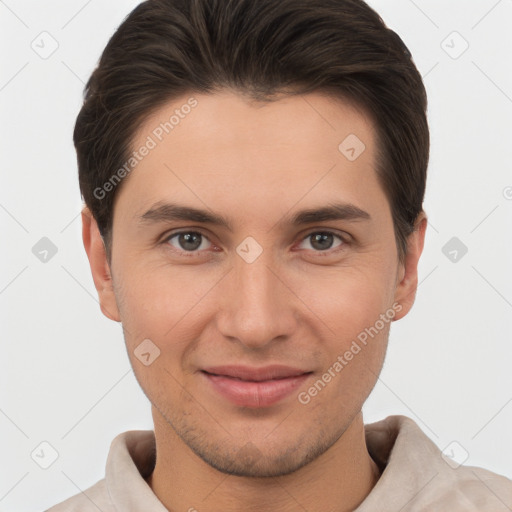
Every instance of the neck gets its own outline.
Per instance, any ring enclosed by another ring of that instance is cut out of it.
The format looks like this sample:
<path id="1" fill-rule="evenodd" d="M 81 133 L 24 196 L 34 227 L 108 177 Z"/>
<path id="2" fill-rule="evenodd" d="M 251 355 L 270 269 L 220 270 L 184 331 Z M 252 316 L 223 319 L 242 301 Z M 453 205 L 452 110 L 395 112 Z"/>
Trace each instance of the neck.
<path id="1" fill-rule="evenodd" d="M 379 470 L 367 451 L 362 414 L 358 413 L 343 435 L 323 454 L 292 474 L 276 477 L 256 478 L 242 477 L 224 474 L 211 467 L 190 450 L 160 414 L 153 410 L 157 456 L 154 471 L 147 480 L 154 493 L 169 511 L 186 511 L 233 512 L 243 510 L 249 512 L 294 511 L 301 509 L 310 511 L 329 510 L 339 512 L 353 511 L 368 495 L 379 478 Z"/>

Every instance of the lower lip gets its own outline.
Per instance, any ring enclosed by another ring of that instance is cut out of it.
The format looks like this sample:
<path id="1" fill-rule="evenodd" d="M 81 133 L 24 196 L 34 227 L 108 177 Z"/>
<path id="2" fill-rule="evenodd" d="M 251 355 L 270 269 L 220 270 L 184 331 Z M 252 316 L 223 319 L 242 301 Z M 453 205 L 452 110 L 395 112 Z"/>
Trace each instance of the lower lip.
<path id="1" fill-rule="evenodd" d="M 202 372 L 217 392 L 229 400 L 236 405 L 244 407 L 260 408 L 272 405 L 278 402 L 291 394 L 309 377 L 309 373 L 287 378 L 255 382 L 256 381 L 246 381 L 235 378 L 210 374 Z"/>

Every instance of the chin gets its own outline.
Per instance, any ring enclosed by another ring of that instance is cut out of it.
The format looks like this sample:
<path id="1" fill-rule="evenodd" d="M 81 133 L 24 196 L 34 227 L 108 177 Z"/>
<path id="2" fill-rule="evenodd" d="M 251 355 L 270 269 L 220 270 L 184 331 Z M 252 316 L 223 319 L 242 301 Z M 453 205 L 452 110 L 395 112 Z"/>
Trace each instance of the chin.
<path id="1" fill-rule="evenodd" d="M 238 450 L 234 451 L 234 445 L 233 439 L 229 447 L 212 444 L 206 445 L 199 439 L 189 439 L 187 444 L 202 460 L 215 469 L 225 474 L 243 477 L 257 477 L 261 478 L 276 477 L 292 474 L 320 456 L 328 449 L 335 440 L 337 436 L 326 436 L 313 439 L 296 439 L 284 447 L 282 439 L 275 439 L 276 444 L 267 442 L 259 446 L 249 441 L 242 445 Z"/>
<path id="2" fill-rule="evenodd" d="M 296 453 L 288 458 L 267 456 L 260 454 L 256 449 L 248 456 L 245 454 L 239 458 L 229 455 L 225 457 L 213 456 L 202 456 L 203 460 L 216 470 L 225 474 L 234 476 L 256 478 L 264 478 L 277 477 L 291 474 L 298 470 L 308 463 L 307 457 L 301 457 Z M 244 451 L 245 447 L 240 450 Z M 254 459 L 255 455 L 258 459 Z"/>

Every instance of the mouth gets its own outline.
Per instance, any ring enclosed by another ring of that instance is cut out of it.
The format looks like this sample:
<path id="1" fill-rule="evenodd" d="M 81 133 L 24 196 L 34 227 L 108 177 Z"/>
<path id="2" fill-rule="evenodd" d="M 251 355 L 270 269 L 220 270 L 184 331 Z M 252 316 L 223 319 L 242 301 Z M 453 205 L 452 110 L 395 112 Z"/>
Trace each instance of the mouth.
<path id="1" fill-rule="evenodd" d="M 206 379 L 215 392 L 235 405 L 243 407 L 256 408 L 268 407 L 282 400 L 298 388 L 314 372 L 280 365 L 274 365 L 266 367 L 256 368 L 241 366 L 226 366 L 205 368 L 200 372 Z"/>

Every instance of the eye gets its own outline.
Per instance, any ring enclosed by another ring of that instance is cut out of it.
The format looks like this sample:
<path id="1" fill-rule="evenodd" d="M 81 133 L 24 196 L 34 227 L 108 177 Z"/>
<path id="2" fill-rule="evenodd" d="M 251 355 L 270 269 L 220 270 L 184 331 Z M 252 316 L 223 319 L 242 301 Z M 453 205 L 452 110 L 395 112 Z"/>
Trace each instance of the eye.
<path id="1" fill-rule="evenodd" d="M 168 236 L 164 241 L 180 252 L 195 253 L 208 248 L 205 244 L 206 241 L 211 244 L 206 237 L 206 236 L 199 232 L 195 231 L 181 231 Z"/>
<path id="2" fill-rule="evenodd" d="M 188 256 L 193 256 L 209 248 L 213 245 L 205 235 L 198 231 L 180 231 L 167 236 L 162 242 L 169 245 L 178 252 Z M 300 249 L 311 249 L 303 246 L 309 239 L 313 252 L 331 254 L 343 248 L 348 242 L 342 236 L 330 231 L 316 231 L 310 233 L 304 237 L 299 247 Z M 334 245 L 336 239 L 340 240 L 338 244 Z"/>
<path id="3" fill-rule="evenodd" d="M 345 245 L 346 243 L 344 239 L 341 236 L 329 231 L 316 231 L 308 234 L 303 240 L 302 244 L 307 241 L 311 239 L 311 245 L 315 252 L 335 252 L 336 249 L 341 247 Z M 335 246 L 335 251 L 329 251 L 333 246 L 333 239 L 336 238 L 342 242 Z M 299 246 L 299 248 L 305 248 L 300 246 Z"/>

